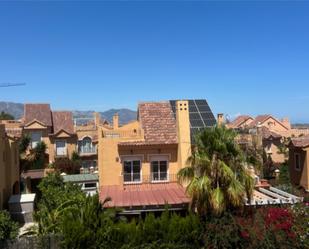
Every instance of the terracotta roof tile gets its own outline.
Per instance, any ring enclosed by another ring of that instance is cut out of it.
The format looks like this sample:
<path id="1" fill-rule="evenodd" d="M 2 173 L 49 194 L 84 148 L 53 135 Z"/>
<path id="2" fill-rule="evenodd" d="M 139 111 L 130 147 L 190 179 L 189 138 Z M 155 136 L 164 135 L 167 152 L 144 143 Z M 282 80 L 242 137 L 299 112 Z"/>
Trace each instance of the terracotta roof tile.
<path id="1" fill-rule="evenodd" d="M 35 120 L 36 120 L 43 124 L 47 126 L 52 126 L 52 122 L 50 105 L 48 104 L 25 104 L 24 107 L 24 116 L 25 124 L 27 124 Z"/>
<path id="2" fill-rule="evenodd" d="M 61 130 L 63 130 L 69 133 L 69 134 L 73 134 L 74 132 L 73 116 L 72 112 L 66 111 L 53 111 L 52 114 L 53 120 L 54 134 L 55 134 Z"/>
<path id="3" fill-rule="evenodd" d="M 261 133 L 263 138 L 265 139 L 269 139 L 270 137 L 277 138 L 281 138 L 283 137 L 279 134 L 275 132 L 271 131 L 266 127 L 261 127 Z"/>
<path id="4" fill-rule="evenodd" d="M 247 115 L 240 115 L 242 116 L 238 116 L 235 120 L 228 124 L 229 127 L 232 128 L 238 128 L 241 124 L 245 122 L 249 119 L 251 119 L 253 118 Z"/>
<path id="5" fill-rule="evenodd" d="M 116 185 L 112 186 L 105 186 L 101 187 L 100 192 L 100 200 L 103 201 L 106 197 L 111 197 L 112 201 L 106 204 L 107 207 L 120 207 L 124 208 L 154 206 L 156 207 L 161 206 L 161 207 L 167 204 L 172 205 L 178 205 L 187 204 L 190 202 L 190 198 L 185 194 L 185 188 L 177 183 L 157 183 L 153 184 L 137 184 L 120 186 Z"/>
<path id="6" fill-rule="evenodd" d="M 258 116 L 250 123 L 249 128 L 253 128 L 257 127 L 257 126 L 260 122 L 261 124 L 265 122 L 268 118 L 273 118 L 275 120 L 285 128 L 288 129 L 283 123 L 271 115 L 269 114 L 265 114 L 267 115 L 260 115 Z"/>
<path id="7" fill-rule="evenodd" d="M 293 138 L 292 137 L 291 143 L 293 146 L 302 148 L 307 147 L 309 146 L 309 136 L 303 136 L 305 137 Z"/>
<path id="8" fill-rule="evenodd" d="M 145 142 L 149 144 L 177 144 L 176 122 L 169 102 L 149 102 L 147 103 L 139 103 L 138 114 L 141 125 L 144 131 L 145 138 Z"/>
<path id="9" fill-rule="evenodd" d="M 263 123 L 265 120 L 271 117 L 271 115 L 267 115 L 269 114 L 265 115 L 259 115 L 251 122 L 249 126 L 252 128 L 256 127 L 259 123 Z"/>

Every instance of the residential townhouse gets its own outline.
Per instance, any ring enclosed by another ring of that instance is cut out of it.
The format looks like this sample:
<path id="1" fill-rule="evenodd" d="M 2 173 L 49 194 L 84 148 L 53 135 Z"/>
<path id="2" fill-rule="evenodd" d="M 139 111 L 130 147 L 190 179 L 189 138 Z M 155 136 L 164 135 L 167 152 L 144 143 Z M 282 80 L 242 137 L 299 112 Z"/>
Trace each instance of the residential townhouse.
<path id="1" fill-rule="evenodd" d="M 77 135 L 77 150 L 80 157 L 82 166 L 81 173 L 97 172 L 98 168 L 97 164 L 98 158 L 97 148 L 98 140 L 98 130 L 99 124 L 107 128 L 110 128 L 109 124 L 106 120 L 102 120 L 99 113 L 95 112 L 93 119 L 86 118 L 86 119 L 82 118 L 82 121 L 87 121 L 80 124 L 77 121 L 81 119 L 74 119 L 74 128 Z"/>
<path id="2" fill-rule="evenodd" d="M 9 198 L 12 194 L 19 194 L 19 153 L 18 138 L 6 132 L 4 124 L 0 123 L 0 210 L 7 207 L 7 203 Z"/>
<path id="3" fill-rule="evenodd" d="M 46 174 L 46 169 L 48 165 L 54 163 L 57 158 L 70 158 L 75 150 L 76 152 L 77 137 L 74 128 L 72 112 L 66 111 L 52 111 L 49 104 L 24 104 L 24 116 L 22 120 L 23 124 L 23 134 L 29 136 L 31 140 L 30 148 L 35 148 L 37 144 L 42 141 L 47 145 L 46 156 L 46 161 L 44 167 L 41 169 L 31 169 L 23 172 L 22 176 L 27 186 L 28 191 L 31 191 Z"/>
<path id="4" fill-rule="evenodd" d="M 198 129 L 214 125 L 216 121 L 206 101 L 204 100 L 181 100 L 179 101 L 155 102 L 143 102 L 138 105 L 138 115 L 137 120 L 123 126 L 119 126 L 118 121 L 118 116 L 114 116 L 113 123 L 113 127 L 110 129 L 100 126 L 98 136 L 99 143 L 98 152 L 100 193 L 100 198 L 102 201 L 107 197 L 112 197 L 112 202 L 108 203 L 108 206 L 124 208 L 126 213 L 139 213 L 149 211 L 163 210 L 166 204 L 169 204 L 171 209 L 177 210 L 186 208 L 190 200 L 186 195 L 184 187 L 177 183 L 177 172 L 188 164 L 187 160 L 191 153 L 191 148 L 194 136 Z"/>
<path id="5" fill-rule="evenodd" d="M 276 118 L 271 115 L 260 115 L 255 118 L 253 118 L 247 115 L 241 115 L 231 122 L 227 124 L 227 127 L 240 131 L 242 134 L 241 139 L 243 142 L 247 140 L 247 142 L 251 140 L 252 134 L 256 136 L 260 137 L 260 144 L 263 148 L 266 154 L 271 157 L 273 162 L 279 166 L 287 160 L 286 155 L 282 154 L 280 149 L 284 144 L 285 138 L 296 137 L 300 135 L 304 135 L 309 134 L 309 129 L 297 129 L 292 127 L 288 118 L 284 118 L 280 120 Z M 248 134 L 246 139 L 244 134 Z"/>
<path id="6" fill-rule="evenodd" d="M 309 136 L 304 136 L 306 137 L 293 138 L 290 143 L 289 150 L 289 164 L 290 176 L 291 182 L 295 185 L 301 186 L 305 191 L 309 192 Z"/>

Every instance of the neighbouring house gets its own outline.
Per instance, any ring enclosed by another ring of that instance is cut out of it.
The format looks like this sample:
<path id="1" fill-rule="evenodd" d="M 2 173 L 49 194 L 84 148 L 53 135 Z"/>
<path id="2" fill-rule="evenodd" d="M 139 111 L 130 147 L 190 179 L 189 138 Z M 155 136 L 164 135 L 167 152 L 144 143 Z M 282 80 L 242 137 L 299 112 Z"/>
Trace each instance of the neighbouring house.
<path id="1" fill-rule="evenodd" d="M 106 127 L 110 127 L 107 121 L 101 119 L 99 113 L 94 113 L 94 119 L 89 119 L 81 118 L 83 122 L 80 125 L 76 122 L 81 119 L 75 119 L 74 125 L 75 131 L 77 135 L 78 140 L 77 147 L 78 154 L 79 154 L 82 166 L 80 172 L 81 173 L 89 173 L 94 172 L 98 170 L 97 164 L 98 158 L 97 148 L 98 140 L 98 128 L 100 124 Z"/>
<path id="2" fill-rule="evenodd" d="M 251 116 L 245 115 L 238 116 L 236 119 L 226 125 L 230 128 L 233 129 L 255 129 L 261 127 L 265 127 L 269 129 L 269 130 L 278 134 L 282 136 L 283 137 L 297 137 L 302 136 L 309 135 L 309 129 L 307 128 L 297 128 L 292 126 L 288 118 L 278 119 L 273 116 L 269 114 L 265 114 L 267 115 L 258 115 L 257 117 L 253 118 Z"/>
<path id="3" fill-rule="evenodd" d="M 262 146 L 266 155 L 271 157 L 272 160 L 275 165 L 280 165 L 287 160 L 286 155 L 282 152 L 281 147 L 285 146 L 286 138 L 288 138 L 306 134 L 309 134 L 309 130 L 303 129 L 296 129 L 292 127 L 288 118 L 285 118 L 280 120 L 276 118 L 271 115 L 260 115 L 255 118 L 253 118 L 247 115 L 243 115 L 238 117 L 232 122 L 227 124 L 227 127 L 237 130 L 240 133 L 238 141 L 242 141 L 243 144 L 252 142 L 252 136 L 255 136 L 259 142 L 259 145 Z"/>
<path id="4" fill-rule="evenodd" d="M 62 174 L 62 176 L 64 180 L 64 182 L 70 182 L 76 184 L 78 184 L 85 193 L 89 195 L 93 195 L 97 193 L 98 193 L 99 187 L 99 181 L 98 174 L 94 173 L 90 174 L 85 173 L 83 174 L 78 174 L 70 175 Z"/>
<path id="5" fill-rule="evenodd" d="M 240 129 L 247 128 L 249 125 L 254 119 L 251 117 L 247 115 L 241 115 L 236 118 L 236 119 L 231 122 L 227 124 L 228 127 L 232 129 Z"/>
<path id="6" fill-rule="evenodd" d="M 290 143 L 289 150 L 289 162 L 290 176 L 291 182 L 295 185 L 301 186 L 303 188 L 307 191 L 309 191 L 309 136 L 304 136 L 306 137 L 294 138 L 292 139 Z"/>
<path id="7" fill-rule="evenodd" d="M 262 144 L 265 152 L 267 156 L 271 158 L 274 164 L 278 166 L 282 164 L 287 160 L 286 156 L 280 149 L 283 145 L 283 136 L 273 131 L 272 131 L 265 127 L 261 127 L 259 133 L 262 137 Z"/>
<path id="8" fill-rule="evenodd" d="M 42 141 L 46 144 L 47 148 L 46 153 L 46 161 L 42 169 L 28 169 L 22 174 L 24 179 L 25 179 L 28 191 L 31 191 L 46 174 L 46 166 L 55 162 L 55 160 L 63 158 L 71 158 L 74 151 L 76 151 L 77 136 L 74 130 L 73 117 L 72 112 L 66 111 L 52 111 L 49 104 L 24 104 L 23 130 L 23 134 L 29 136 L 31 140 L 30 145 L 30 149 L 35 148 L 38 143 Z"/>
<path id="9" fill-rule="evenodd" d="M 216 124 L 214 116 L 205 100 L 176 100 L 163 102 L 143 102 L 138 105 L 138 115 L 137 120 L 122 126 L 118 123 L 118 114 L 113 117 L 113 125 L 111 129 L 103 126 L 99 126 L 98 137 L 99 143 L 98 152 L 100 195 L 101 202 L 107 197 L 111 197 L 112 201 L 106 205 L 110 207 L 122 207 L 125 213 L 140 213 L 150 211 L 162 211 L 167 203 L 172 210 L 181 210 L 186 208 L 191 200 L 186 196 L 184 187 L 177 183 L 177 172 L 188 164 L 187 160 L 191 153 L 191 147 L 194 140 L 194 135 L 199 129 Z"/>
<path id="10" fill-rule="evenodd" d="M 20 182 L 19 177 L 19 153 L 18 138 L 11 135 L 6 132 L 4 124 L 0 124 L 0 210 L 7 207 L 7 203 L 11 195 L 18 194 L 20 189 L 19 186 Z"/>

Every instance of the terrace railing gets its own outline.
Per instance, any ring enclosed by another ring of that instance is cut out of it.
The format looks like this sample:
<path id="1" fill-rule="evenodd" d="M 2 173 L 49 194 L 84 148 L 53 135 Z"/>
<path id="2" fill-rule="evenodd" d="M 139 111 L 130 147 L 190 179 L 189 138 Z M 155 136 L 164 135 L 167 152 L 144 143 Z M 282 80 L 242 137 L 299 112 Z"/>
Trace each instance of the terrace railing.
<path id="1" fill-rule="evenodd" d="M 124 185 L 125 184 L 133 184 L 152 183 L 162 183 L 177 182 L 177 174 L 170 174 L 166 172 L 162 172 L 158 173 L 157 172 L 153 172 L 149 175 L 143 175 L 139 173 L 123 173 L 122 177 Z"/>
<path id="2" fill-rule="evenodd" d="M 81 154 L 97 154 L 97 146 L 93 146 L 91 147 L 79 147 L 79 148 L 78 150 L 79 154 L 83 155 Z"/>

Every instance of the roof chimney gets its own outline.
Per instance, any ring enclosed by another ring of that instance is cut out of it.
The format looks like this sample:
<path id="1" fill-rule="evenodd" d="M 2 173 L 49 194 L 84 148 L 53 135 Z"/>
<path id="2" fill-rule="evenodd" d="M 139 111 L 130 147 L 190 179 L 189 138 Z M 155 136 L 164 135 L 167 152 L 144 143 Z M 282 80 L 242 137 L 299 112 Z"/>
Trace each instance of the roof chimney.
<path id="1" fill-rule="evenodd" d="M 288 128 L 289 129 L 291 129 L 291 125 L 288 117 L 286 117 L 281 120 L 282 124 Z"/>
<path id="2" fill-rule="evenodd" d="M 113 129 L 118 129 L 119 127 L 119 117 L 118 113 L 115 113 L 113 117 Z"/>
<path id="3" fill-rule="evenodd" d="M 220 126 L 224 124 L 224 114 L 223 113 L 219 113 L 218 115 L 217 113 L 217 125 Z"/>
<path id="4" fill-rule="evenodd" d="M 98 127 L 100 124 L 100 113 L 96 112 L 94 112 L 94 121 L 95 127 Z"/>
<path id="5" fill-rule="evenodd" d="M 191 154 L 191 140 L 190 131 L 189 110 L 189 105 L 188 101 L 184 100 L 185 101 L 176 101 L 176 121 L 178 140 L 179 144 L 178 145 L 178 156 L 180 164 L 179 167 L 182 168 L 186 166 L 187 166 L 187 161 Z"/>

